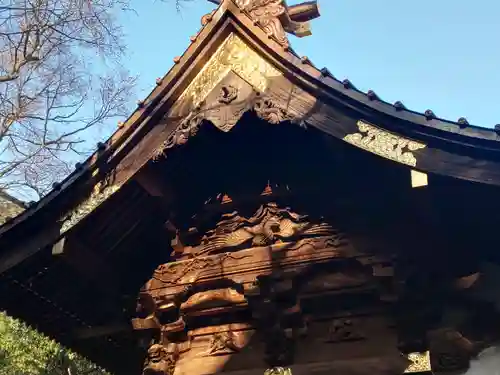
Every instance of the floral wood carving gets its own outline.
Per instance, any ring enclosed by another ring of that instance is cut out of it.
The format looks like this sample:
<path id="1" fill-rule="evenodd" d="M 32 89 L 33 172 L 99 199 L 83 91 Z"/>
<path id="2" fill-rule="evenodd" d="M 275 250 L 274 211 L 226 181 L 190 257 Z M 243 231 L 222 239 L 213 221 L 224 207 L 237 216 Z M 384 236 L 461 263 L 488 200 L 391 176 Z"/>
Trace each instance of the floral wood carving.
<path id="1" fill-rule="evenodd" d="M 267 246 L 276 243 L 294 239 L 299 240 L 305 238 L 323 236 L 329 236 L 335 233 L 333 228 L 326 223 L 311 223 L 307 216 L 294 213 L 288 208 L 280 208 L 274 203 L 269 203 L 260 207 L 252 217 L 248 218 L 242 217 L 236 212 L 223 215 L 222 219 L 214 230 L 208 231 L 198 246 L 190 247 L 186 247 L 185 250 L 194 256 L 212 254 L 224 251 L 234 250 L 242 245 L 249 246 Z"/>
<path id="2" fill-rule="evenodd" d="M 254 110 L 258 117 L 272 124 L 277 124 L 284 121 L 289 121 L 293 120 L 293 116 L 288 112 L 286 108 L 282 106 L 278 103 L 268 98 L 261 98 L 255 102 L 254 106 Z"/>
<path id="3" fill-rule="evenodd" d="M 173 285 L 193 283 L 197 280 L 203 270 L 207 268 L 211 268 L 221 266 L 226 259 L 241 260 L 248 256 L 245 255 L 239 256 L 230 253 L 226 253 L 216 256 L 199 258 L 195 258 L 184 261 L 171 262 L 160 265 L 155 271 L 151 280 L 146 284 L 145 288 L 152 294 L 161 288 L 160 284 L 159 286 L 152 285 L 158 282 Z"/>
<path id="4" fill-rule="evenodd" d="M 179 356 L 178 349 L 176 344 L 169 344 L 168 348 L 162 345 L 158 344 L 154 344 L 148 349 L 146 361 L 144 365 L 143 375 L 173 375 L 175 370 L 176 363 Z"/>
<path id="5" fill-rule="evenodd" d="M 432 371 L 430 359 L 430 352 L 426 351 L 421 353 L 417 352 L 407 354 L 406 356 L 410 363 L 404 372 L 405 373 L 419 373 L 430 372 Z"/>
<path id="6" fill-rule="evenodd" d="M 281 72 L 269 63 L 242 40 L 238 35 L 231 33 L 200 71 L 181 95 L 178 101 L 183 102 L 188 99 L 194 107 L 198 106 L 207 96 L 222 80 L 231 71 L 235 73 L 251 85 L 256 90 L 263 93 L 268 89 L 270 78 L 282 76 Z"/>
<path id="7" fill-rule="evenodd" d="M 360 120 L 357 125 L 360 132 L 346 135 L 343 139 L 347 142 L 383 157 L 397 162 L 415 167 L 418 161 L 412 152 L 425 148 L 425 144 L 404 138 L 400 136 L 381 129 Z"/>
<path id="8" fill-rule="evenodd" d="M 264 375 L 292 375 L 292 372 L 290 368 L 288 367 L 274 367 L 265 370 Z"/>
<path id="9" fill-rule="evenodd" d="M 165 155 L 165 151 L 176 146 L 182 145 L 186 143 L 190 137 L 196 135 L 199 130 L 201 123 L 203 120 L 203 116 L 193 111 L 186 116 L 181 122 L 178 127 L 174 130 L 162 144 L 153 151 L 152 160 L 158 160 Z"/>
<path id="10" fill-rule="evenodd" d="M 65 217 L 61 220 L 62 224 L 60 231 L 61 234 L 65 233 L 76 225 L 93 211 L 101 204 L 117 191 L 119 190 L 120 186 L 116 185 L 108 185 L 103 187 L 104 182 L 98 182 L 95 186 L 90 196 L 82 202 L 74 209 L 65 215 Z"/>
<path id="11" fill-rule="evenodd" d="M 158 160 L 165 155 L 168 149 L 185 144 L 189 138 L 197 134 L 204 119 L 210 121 L 219 129 L 225 132 L 230 131 L 236 124 L 246 111 L 253 110 L 258 117 L 272 124 L 278 124 L 285 121 L 295 121 L 296 119 L 288 110 L 288 109 L 273 98 L 260 95 L 256 95 L 247 102 L 242 102 L 232 103 L 237 97 L 237 89 L 231 86 L 223 86 L 222 91 L 217 100 L 219 104 L 212 108 L 206 108 L 196 109 L 192 111 L 184 118 L 176 129 L 153 151 L 152 160 Z M 221 109 L 220 104 L 224 105 Z"/>

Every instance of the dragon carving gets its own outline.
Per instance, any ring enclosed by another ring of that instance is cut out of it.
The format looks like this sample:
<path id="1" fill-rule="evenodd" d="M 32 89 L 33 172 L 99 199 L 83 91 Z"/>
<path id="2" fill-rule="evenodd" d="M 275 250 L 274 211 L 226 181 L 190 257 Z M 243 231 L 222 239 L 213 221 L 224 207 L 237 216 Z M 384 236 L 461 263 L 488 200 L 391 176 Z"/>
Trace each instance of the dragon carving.
<path id="1" fill-rule="evenodd" d="M 314 224 L 309 222 L 307 216 L 294 213 L 287 208 L 281 209 L 274 203 L 269 203 L 260 207 L 251 218 L 242 217 L 236 212 L 223 215 L 216 228 L 206 233 L 199 245 L 185 248 L 185 252 L 193 256 L 208 255 L 224 252 L 237 250 L 242 247 L 267 246 L 282 242 L 286 242 L 309 237 L 330 236 L 335 232 L 329 224 L 324 223 Z"/>

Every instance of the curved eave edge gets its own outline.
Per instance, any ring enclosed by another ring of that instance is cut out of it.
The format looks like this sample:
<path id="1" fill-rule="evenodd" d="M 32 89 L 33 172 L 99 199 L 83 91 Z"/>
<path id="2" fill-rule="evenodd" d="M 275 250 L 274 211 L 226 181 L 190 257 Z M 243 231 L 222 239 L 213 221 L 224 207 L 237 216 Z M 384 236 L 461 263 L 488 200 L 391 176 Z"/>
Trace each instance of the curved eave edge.
<path id="1" fill-rule="evenodd" d="M 302 75 L 305 80 L 309 81 L 313 90 L 327 98 L 345 98 L 353 108 L 364 107 L 383 117 L 394 119 L 393 123 L 412 131 L 410 127 L 414 126 L 415 130 L 420 129 L 419 133 L 425 136 L 427 131 L 429 136 L 436 137 L 455 143 L 457 140 L 462 144 L 474 147 L 483 147 L 500 151 L 500 136 L 496 130 L 468 124 L 464 118 L 457 122 L 439 118 L 431 111 L 421 113 L 405 108 L 400 101 L 393 104 L 384 101 L 372 91 L 364 92 L 359 90 L 348 80 L 341 81 L 336 78 L 325 68 L 319 69 L 307 57 L 300 57 L 291 51 L 287 62 L 292 64 L 297 72 Z M 393 131 L 402 130 L 393 128 L 388 130 Z"/>
<path id="2" fill-rule="evenodd" d="M 496 130 L 468 124 L 465 119 L 461 119 L 462 123 L 439 118 L 431 111 L 426 114 L 411 110 L 404 107 L 400 101 L 393 104 L 384 101 L 371 91 L 366 93 L 357 89 L 349 81 L 340 81 L 333 77 L 322 73 L 318 70 L 322 75 L 318 80 L 328 88 L 349 98 L 363 106 L 367 107 L 383 115 L 393 119 L 397 122 L 404 122 L 406 126 L 415 126 L 424 129 L 429 132 L 429 135 L 439 134 L 442 139 L 449 139 L 450 142 L 455 142 L 454 138 L 458 139 L 463 144 L 467 144 L 473 147 L 479 147 L 494 148 L 500 150 L 500 137 Z"/>
<path id="3" fill-rule="evenodd" d="M 472 146 L 480 146 L 489 144 L 493 144 L 500 150 L 500 134 L 497 130 L 469 124 L 464 117 L 455 122 L 450 120 L 439 118 L 430 109 L 426 113 L 422 113 L 406 108 L 400 101 L 392 104 L 383 100 L 373 91 L 364 92 L 356 88 L 353 83 L 346 79 L 342 81 L 336 78 L 325 68 L 319 69 L 308 59 L 304 57 L 300 58 L 294 53 L 294 60 L 300 59 L 300 63 L 314 69 L 313 73 L 303 66 L 298 68 L 310 75 L 324 86 L 323 89 L 332 90 L 334 94 L 339 94 L 350 99 L 355 103 L 369 108 L 383 115 L 393 118 L 398 122 L 404 122 L 408 126 L 417 126 L 426 129 L 430 132 L 440 133 L 444 139 L 448 138 L 457 137 L 461 139 L 463 144 L 468 144 Z"/>
<path id="4" fill-rule="evenodd" d="M 395 123 L 409 123 L 420 128 L 428 129 L 430 136 L 435 137 L 434 131 L 440 132 L 442 140 L 454 142 L 453 138 L 457 136 L 463 139 L 462 143 L 481 147 L 478 143 L 486 142 L 490 149 L 500 152 L 500 137 L 492 130 L 468 125 L 466 126 L 407 110 L 382 101 L 375 95 L 359 91 L 349 82 L 337 80 L 325 70 L 318 69 L 306 58 L 300 58 L 292 51 L 286 51 L 273 41 L 243 13 L 230 1 L 223 1 L 216 10 L 211 13 L 208 20 L 210 27 L 205 26 L 191 39 L 192 43 L 181 56 L 174 60 L 175 64 L 163 78 L 157 81 L 157 86 L 145 100 L 139 102 L 136 110 L 103 145 L 103 150 L 95 152 L 92 156 L 45 197 L 15 218 L 0 226 L 0 236 L 18 223 L 23 221 L 67 191 L 90 182 L 98 182 L 103 176 L 97 168 L 104 163 L 111 166 L 124 157 L 128 145 L 142 137 L 152 115 L 161 107 L 174 101 L 173 91 L 179 92 L 177 80 L 189 67 L 185 67 L 196 58 L 196 52 L 204 48 L 203 43 L 213 33 L 215 28 L 226 16 L 230 16 L 238 23 L 244 25 L 246 31 L 250 32 L 252 45 L 258 44 L 260 49 L 265 48 L 276 64 L 300 75 L 303 83 L 309 86 L 308 91 L 314 90 L 319 96 L 336 100 L 343 98 L 349 99 L 354 107 L 366 107 L 381 115 L 396 119 Z M 399 129 L 388 128 L 393 133 Z"/>
<path id="5" fill-rule="evenodd" d="M 380 117 L 395 120 L 383 123 L 389 123 L 388 131 L 414 133 L 450 142 L 477 148 L 484 148 L 500 152 L 500 131 L 483 127 L 470 125 L 464 117 L 455 122 L 439 118 L 431 110 L 421 113 L 407 109 L 402 103 L 398 102 L 393 104 L 383 101 L 371 90 L 366 93 L 359 90 L 348 80 L 341 81 L 337 79 L 325 68 L 318 69 L 309 58 L 305 56 L 300 57 L 292 48 L 286 50 L 272 39 L 260 28 L 255 26 L 253 22 L 244 14 L 235 8 L 231 14 L 238 25 L 242 26 L 246 31 L 250 31 L 250 36 L 247 41 L 252 45 L 265 52 L 275 65 L 284 71 L 288 71 L 288 76 L 291 80 L 298 79 L 302 82 L 302 87 L 307 87 L 308 92 L 313 92 L 319 97 L 328 98 L 354 109 L 362 107 L 371 111 Z"/>
<path id="6" fill-rule="evenodd" d="M 433 126 L 440 123 L 444 126 L 453 123 L 435 118 L 428 113 L 423 115 L 416 114 L 410 111 L 404 111 L 380 100 L 376 96 L 362 93 L 346 82 L 341 82 L 315 67 L 307 57 L 300 58 L 292 51 L 281 48 L 260 29 L 256 27 L 248 17 L 242 17 L 235 13 L 234 17 L 238 32 L 243 39 L 262 56 L 276 67 L 290 82 L 308 93 L 333 110 L 351 114 L 351 124 L 339 127 L 324 124 L 315 127 L 345 141 L 346 136 L 359 131 L 359 121 L 385 131 L 387 135 L 394 135 L 400 138 L 400 145 L 407 141 L 425 144 L 425 149 L 416 149 L 415 156 L 423 161 L 415 168 L 424 172 L 434 173 L 466 180 L 496 185 L 500 185 L 500 139 L 493 130 L 481 129 L 484 137 L 464 133 L 468 129 L 475 129 L 457 123 L 453 126 L 461 127 L 462 133 Z M 452 163 L 452 169 L 446 165 Z M 414 168 L 415 164 L 407 164 Z"/>

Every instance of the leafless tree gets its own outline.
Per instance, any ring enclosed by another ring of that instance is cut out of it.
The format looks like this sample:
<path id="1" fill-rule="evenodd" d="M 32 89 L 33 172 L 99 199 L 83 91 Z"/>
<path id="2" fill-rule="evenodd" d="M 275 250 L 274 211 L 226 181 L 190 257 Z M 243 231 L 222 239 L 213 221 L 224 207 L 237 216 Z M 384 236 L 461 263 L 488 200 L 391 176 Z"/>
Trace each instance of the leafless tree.
<path id="1" fill-rule="evenodd" d="M 0 189 L 7 189 L 15 193 L 24 193 L 24 197 L 40 197 L 49 190 L 53 182 L 59 181 L 70 172 L 72 164 L 86 153 L 89 145 L 86 141 L 100 125 L 109 126 L 111 120 L 126 115 L 134 81 L 119 64 L 125 50 L 122 38 L 122 30 L 116 17 L 120 12 L 129 10 L 129 0 L 0 0 Z"/>

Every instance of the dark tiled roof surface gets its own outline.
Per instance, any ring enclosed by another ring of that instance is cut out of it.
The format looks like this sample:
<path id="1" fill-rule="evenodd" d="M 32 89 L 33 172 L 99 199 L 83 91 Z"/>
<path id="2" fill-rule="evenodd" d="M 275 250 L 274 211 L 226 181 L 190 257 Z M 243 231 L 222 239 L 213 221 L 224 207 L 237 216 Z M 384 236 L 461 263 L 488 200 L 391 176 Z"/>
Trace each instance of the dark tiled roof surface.
<path id="1" fill-rule="evenodd" d="M 331 94 L 351 100 L 354 105 L 365 106 L 377 113 L 412 126 L 419 126 L 430 131 L 441 131 L 443 139 L 457 135 L 465 137 L 466 142 L 473 147 L 480 146 L 482 142 L 487 142 L 496 149 L 500 147 L 500 123 L 492 128 L 487 128 L 470 124 L 464 116 L 454 121 L 443 119 L 429 109 L 422 113 L 408 109 L 400 100 L 393 103 L 385 102 L 372 90 L 365 92 L 359 90 L 349 79 L 339 80 L 326 68 L 318 68 L 307 56 L 300 56 L 291 46 L 288 50 L 289 60 L 300 67 L 305 75 L 310 74 Z M 182 55 L 175 58 L 173 68 L 162 78 L 157 78 L 156 86 L 146 98 L 138 101 L 137 107 L 125 122 L 118 122 L 118 128 L 107 141 L 98 143 L 96 152 L 83 163 L 77 163 L 74 171 L 42 200 L 34 205 L 25 213 L 34 212 L 44 204 L 50 202 L 60 191 L 64 190 L 78 180 L 90 170 L 95 169 L 98 161 L 109 158 L 122 142 L 132 135 L 135 128 L 153 111 L 160 101 L 169 83 L 168 76 L 175 76 L 184 56 L 188 52 L 189 46 Z M 24 208 L 16 202 L 5 201 L 4 195 L 0 190 L 0 227 L 5 230 L 7 225 L 2 226 L 9 217 L 13 217 L 20 213 Z M 213 21 L 218 8 L 202 17 L 202 27 L 191 39 L 191 47 L 205 28 Z M 216 4 L 221 4 L 223 1 L 209 0 Z"/>

